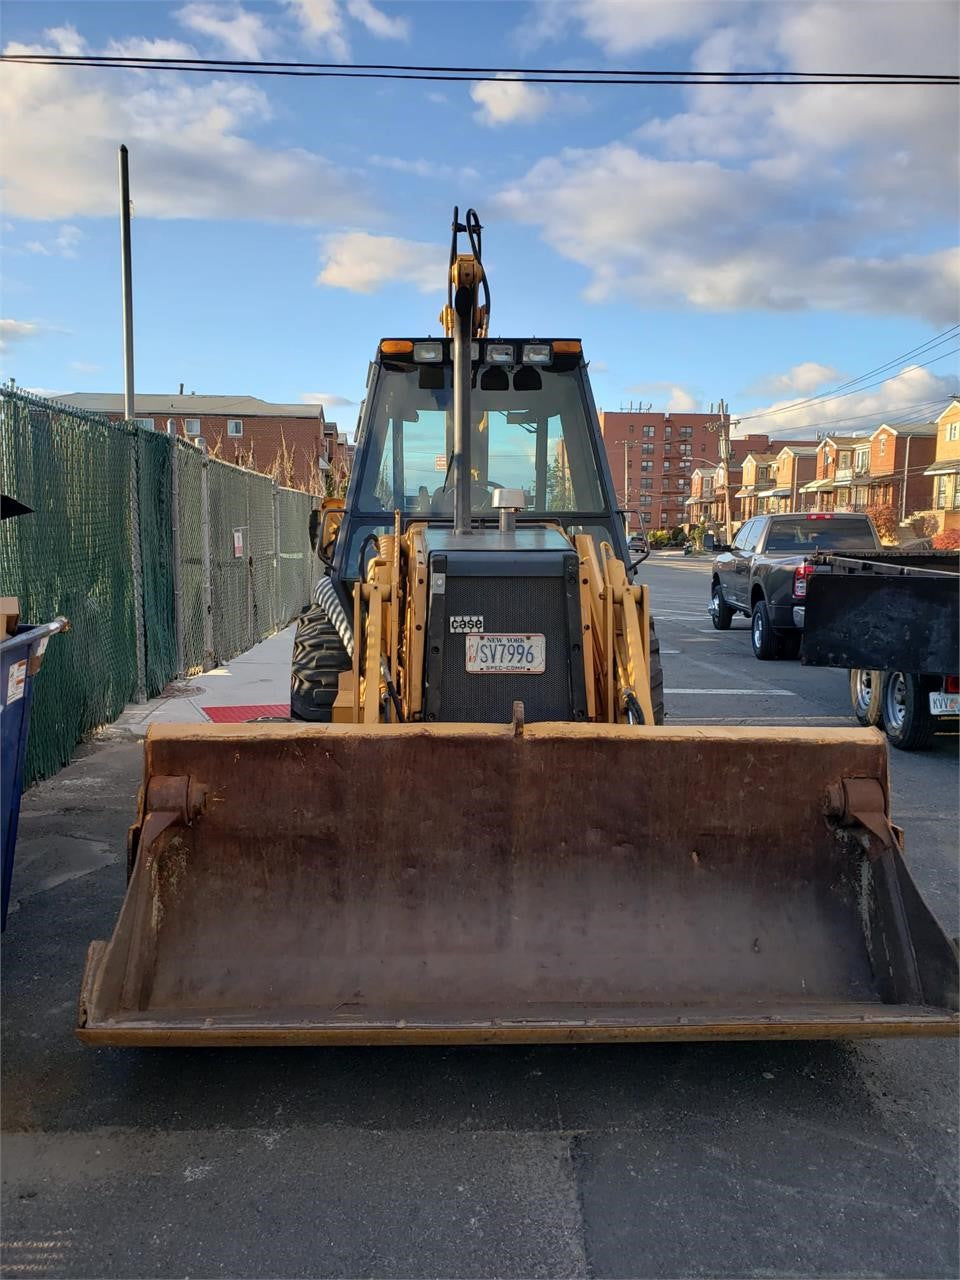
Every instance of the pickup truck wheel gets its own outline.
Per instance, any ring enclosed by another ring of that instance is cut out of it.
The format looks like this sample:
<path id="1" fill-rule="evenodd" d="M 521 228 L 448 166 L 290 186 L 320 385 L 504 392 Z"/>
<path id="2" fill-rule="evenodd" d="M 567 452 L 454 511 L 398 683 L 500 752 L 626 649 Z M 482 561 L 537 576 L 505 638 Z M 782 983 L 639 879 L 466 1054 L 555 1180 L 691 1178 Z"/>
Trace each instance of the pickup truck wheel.
<path id="1" fill-rule="evenodd" d="M 726 630 L 730 628 L 734 612 L 723 598 L 721 585 L 717 581 L 712 588 L 711 601 L 709 610 L 714 628 L 718 630 Z"/>
<path id="2" fill-rule="evenodd" d="M 765 601 L 761 599 L 756 602 L 753 609 L 751 624 L 751 639 L 754 656 L 760 660 L 771 660 L 776 658 L 778 646 L 777 637 L 771 624 L 768 609 Z"/>
<path id="3" fill-rule="evenodd" d="M 927 692 L 917 675 L 895 671 L 886 673 L 883 684 L 881 703 L 883 729 L 892 746 L 905 751 L 921 750 L 929 745 L 934 732 L 934 721 L 929 709 Z"/>
<path id="4" fill-rule="evenodd" d="M 871 669 L 852 669 L 849 674 L 851 707 L 855 718 L 863 727 L 877 727 L 881 721 L 881 701 L 883 681 L 883 672 Z"/>
<path id="5" fill-rule="evenodd" d="M 803 637 L 801 630 L 787 630 L 777 633 L 779 657 L 796 660 L 799 656 Z"/>

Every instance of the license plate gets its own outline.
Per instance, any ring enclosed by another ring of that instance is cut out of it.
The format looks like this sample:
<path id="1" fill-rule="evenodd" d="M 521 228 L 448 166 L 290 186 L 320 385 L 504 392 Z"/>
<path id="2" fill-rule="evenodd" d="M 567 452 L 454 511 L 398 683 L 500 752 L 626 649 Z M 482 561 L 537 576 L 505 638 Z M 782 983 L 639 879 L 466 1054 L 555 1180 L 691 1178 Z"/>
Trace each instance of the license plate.
<path id="1" fill-rule="evenodd" d="M 545 670 L 545 636 L 541 634 L 485 634 L 466 635 L 466 672 L 480 674 L 502 674 L 513 673 L 542 674 Z"/>
<path id="2" fill-rule="evenodd" d="M 943 715 L 960 716 L 960 694 L 949 694 L 941 692 L 934 692 L 929 694 L 930 712 L 935 715 Z"/>

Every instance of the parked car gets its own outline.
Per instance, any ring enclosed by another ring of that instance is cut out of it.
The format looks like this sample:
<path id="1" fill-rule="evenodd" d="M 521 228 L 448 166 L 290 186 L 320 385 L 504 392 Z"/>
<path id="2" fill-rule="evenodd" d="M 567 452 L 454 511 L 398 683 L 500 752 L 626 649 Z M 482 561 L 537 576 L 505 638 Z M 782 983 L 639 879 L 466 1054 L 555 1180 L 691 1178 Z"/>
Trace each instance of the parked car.
<path id="1" fill-rule="evenodd" d="M 811 512 L 755 516 L 743 524 L 731 545 L 720 545 L 713 565 L 710 611 L 715 629 L 728 629 L 737 612 L 751 617 L 751 638 L 754 655 L 760 660 L 798 656 L 802 639 L 807 578 L 816 570 L 808 558 L 819 552 L 872 552 L 881 550 L 881 542 L 868 516 L 854 513 L 815 513 Z"/>

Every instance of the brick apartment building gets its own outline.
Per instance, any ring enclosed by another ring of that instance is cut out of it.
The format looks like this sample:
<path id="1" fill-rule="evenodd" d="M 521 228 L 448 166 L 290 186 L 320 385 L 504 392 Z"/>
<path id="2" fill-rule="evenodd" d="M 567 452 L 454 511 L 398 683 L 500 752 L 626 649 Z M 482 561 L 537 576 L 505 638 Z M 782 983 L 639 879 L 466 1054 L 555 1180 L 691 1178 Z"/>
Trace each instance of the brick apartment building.
<path id="1" fill-rule="evenodd" d="M 294 484 L 302 488 L 315 483 L 319 474 L 329 475 L 336 485 L 349 473 L 352 450 L 336 423 L 326 422 L 322 405 L 270 403 L 251 396 L 225 396 L 190 394 L 136 394 L 136 421 L 142 426 L 159 431 L 178 434 L 214 452 L 224 460 L 268 473 L 285 447 L 291 461 Z M 101 414 L 115 421 L 123 419 L 123 395 L 115 393 L 76 393 L 56 397 L 60 402 L 86 411 Z"/>
<path id="2" fill-rule="evenodd" d="M 718 431 L 709 429 L 720 422 L 719 414 L 623 411 L 599 412 L 599 419 L 617 498 L 625 509 L 640 512 L 643 523 L 652 528 L 668 528 L 683 524 L 688 518 L 687 500 L 691 493 L 692 472 L 701 462 L 718 460 Z"/>
<path id="3" fill-rule="evenodd" d="M 939 428 L 935 422 L 916 424 L 883 424 L 870 434 L 855 436 L 827 436 L 818 442 L 816 478 L 804 487 L 813 496 L 817 511 L 864 511 L 872 505 L 892 505 L 901 519 L 916 511 L 929 509 L 931 503 L 930 480 L 925 470 L 935 461 Z"/>

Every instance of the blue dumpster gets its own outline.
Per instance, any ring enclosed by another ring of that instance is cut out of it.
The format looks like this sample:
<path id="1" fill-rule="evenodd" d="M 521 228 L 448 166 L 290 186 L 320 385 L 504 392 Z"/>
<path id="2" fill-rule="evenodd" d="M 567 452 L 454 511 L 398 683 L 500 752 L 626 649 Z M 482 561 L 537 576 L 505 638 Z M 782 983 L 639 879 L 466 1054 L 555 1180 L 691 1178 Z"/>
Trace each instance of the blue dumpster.
<path id="1" fill-rule="evenodd" d="M 9 902 L 19 815 L 24 763 L 28 738 L 33 682 L 50 636 L 66 628 L 66 619 L 58 618 L 44 625 L 19 624 L 15 634 L 0 641 L 0 815 L 2 819 L 2 900 L 0 904 L 0 928 L 5 928 Z"/>

